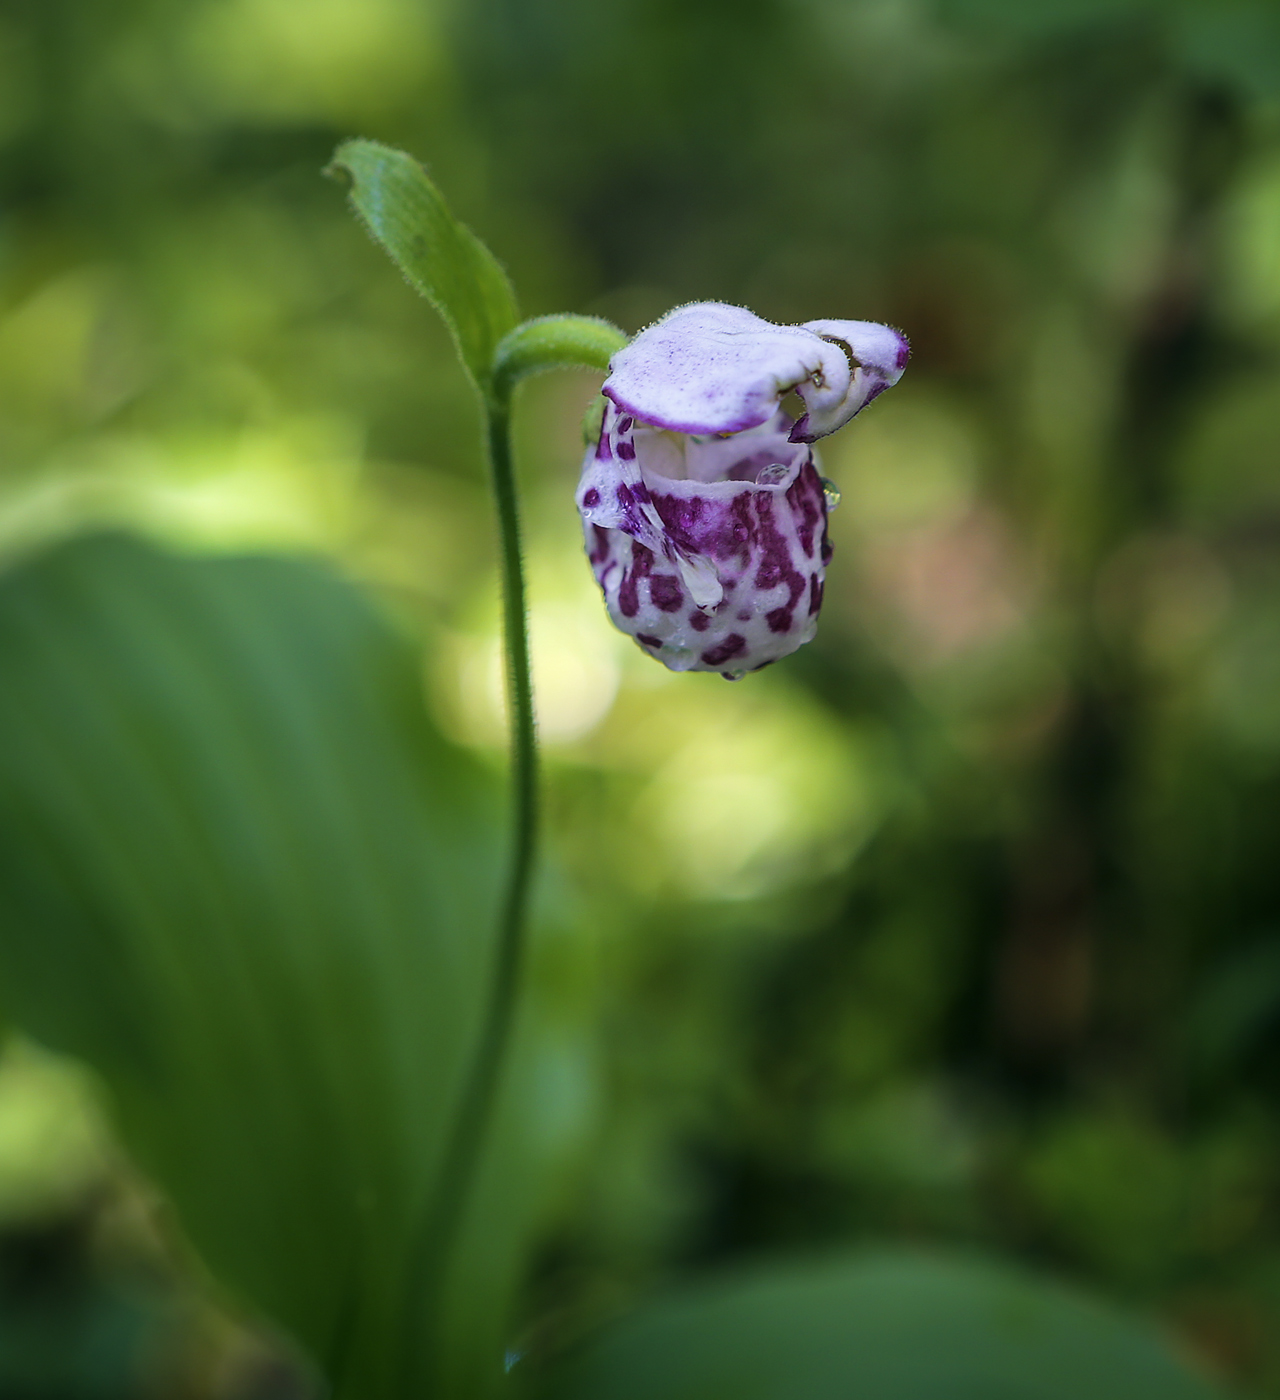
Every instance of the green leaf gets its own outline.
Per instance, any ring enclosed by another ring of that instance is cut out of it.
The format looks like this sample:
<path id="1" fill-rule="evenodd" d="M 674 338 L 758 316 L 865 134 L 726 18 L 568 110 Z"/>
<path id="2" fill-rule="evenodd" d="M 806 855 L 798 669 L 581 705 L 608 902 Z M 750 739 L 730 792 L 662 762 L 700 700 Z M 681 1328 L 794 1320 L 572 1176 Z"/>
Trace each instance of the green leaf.
<path id="1" fill-rule="evenodd" d="M 13 1018 L 42 1041 L 90 1060 L 109 1081 L 129 1145 L 174 1198 L 186 1230 L 218 1277 L 287 1327 L 328 1372 L 339 1396 L 396 1397 L 406 1325 L 405 1280 L 475 1037 L 491 947 L 500 836 L 489 781 L 434 731 L 423 713 L 417 660 L 352 588 L 317 563 L 269 557 L 179 558 L 121 536 L 66 544 L 0 581 L 0 991 Z"/>
<path id="2" fill-rule="evenodd" d="M 548 1400 L 821 1400 L 1089 1400 L 1209 1400 L 1220 1392 L 1181 1365 L 1155 1329 L 1119 1311 L 1019 1270 L 990 1262 L 901 1252 L 867 1255 L 742 1275 L 661 1299 L 610 1330 L 565 1368 L 547 1391 Z"/>
<path id="3" fill-rule="evenodd" d="M 506 274 L 491 252 L 466 226 L 455 220 L 445 201 L 422 167 L 405 153 L 369 140 L 351 140 L 340 145 L 326 173 L 349 176 L 351 203 L 376 240 L 384 247 L 410 283 L 434 305 L 448 325 L 463 363 L 482 394 L 489 383 L 494 352 L 500 340 L 519 320 L 515 296 Z"/>

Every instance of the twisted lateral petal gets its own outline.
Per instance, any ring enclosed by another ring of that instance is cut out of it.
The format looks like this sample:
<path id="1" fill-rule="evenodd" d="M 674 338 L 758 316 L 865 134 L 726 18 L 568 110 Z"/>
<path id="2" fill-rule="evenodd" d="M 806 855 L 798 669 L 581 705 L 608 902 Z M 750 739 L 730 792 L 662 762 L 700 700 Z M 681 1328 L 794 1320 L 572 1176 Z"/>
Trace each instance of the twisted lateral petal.
<path id="1" fill-rule="evenodd" d="M 906 361 L 907 343 L 897 332 L 874 323 L 824 321 L 802 326 L 776 326 L 743 309 L 719 303 L 697 303 L 673 310 L 613 356 L 603 392 L 622 410 L 648 423 L 686 434 L 737 433 L 766 423 L 783 397 L 794 389 L 808 410 L 791 432 L 795 441 L 810 441 L 837 429 L 879 392 L 897 380 Z"/>
<path id="2" fill-rule="evenodd" d="M 899 381 L 908 361 L 910 350 L 907 340 L 900 332 L 880 323 L 861 321 L 818 320 L 805 323 L 803 328 L 844 350 L 853 371 L 843 398 L 838 403 L 829 398 L 820 404 L 815 396 L 804 398 L 808 412 L 795 426 L 791 434 L 796 441 L 811 441 L 836 431 L 883 391 Z"/>

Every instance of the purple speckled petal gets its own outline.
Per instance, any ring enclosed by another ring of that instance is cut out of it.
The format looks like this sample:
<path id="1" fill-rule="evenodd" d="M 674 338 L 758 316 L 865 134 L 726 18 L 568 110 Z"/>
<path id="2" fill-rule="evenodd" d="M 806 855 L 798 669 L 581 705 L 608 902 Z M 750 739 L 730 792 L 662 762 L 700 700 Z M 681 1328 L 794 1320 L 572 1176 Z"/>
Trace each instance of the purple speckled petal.
<path id="1" fill-rule="evenodd" d="M 598 441 L 587 449 L 578 494 L 589 559 L 613 622 L 672 670 L 715 670 L 732 677 L 767 665 L 811 639 L 815 632 L 831 550 L 827 530 L 827 501 L 809 442 L 839 428 L 902 374 L 909 352 L 904 336 L 877 323 L 821 320 L 790 327 L 772 325 L 743 309 L 714 302 L 678 307 L 614 355 L 603 389 L 607 401 Z M 805 406 L 795 423 L 778 405 L 793 389 Z"/>
<path id="2" fill-rule="evenodd" d="M 611 406 L 598 444 L 588 449 L 578 494 L 589 558 L 613 622 L 672 670 L 713 670 L 731 673 L 757 669 L 791 652 L 814 636 L 829 553 L 823 488 L 809 446 L 789 442 L 790 419 L 777 412 L 767 425 L 731 438 L 702 441 L 635 424 Z M 636 499 L 635 466 L 644 498 L 662 525 L 656 539 L 647 513 L 615 504 L 622 486 L 624 503 Z M 633 458 L 617 456 L 622 444 L 636 448 Z"/>

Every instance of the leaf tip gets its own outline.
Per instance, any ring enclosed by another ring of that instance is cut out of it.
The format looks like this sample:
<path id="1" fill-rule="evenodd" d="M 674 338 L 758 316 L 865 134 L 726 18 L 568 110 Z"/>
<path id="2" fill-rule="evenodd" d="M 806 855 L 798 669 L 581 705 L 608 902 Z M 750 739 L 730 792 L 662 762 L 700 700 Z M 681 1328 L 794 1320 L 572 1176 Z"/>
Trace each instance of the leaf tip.
<path id="1" fill-rule="evenodd" d="M 375 141 L 360 137 L 343 140 L 335 149 L 331 161 L 321 170 L 322 176 L 345 184 L 348 189 L 354 188 L 358 180 L 357 171 L 361 156 L 392 155 L 402 154 Z"/>
<path id="2" fill-rule="evenodd" d="M 322 177 L 332 180 L 349 189 L 354 185 L 354 178 L 349 166 L 342 162 L 335 152 L 335 157 L 320 171 Z"/>

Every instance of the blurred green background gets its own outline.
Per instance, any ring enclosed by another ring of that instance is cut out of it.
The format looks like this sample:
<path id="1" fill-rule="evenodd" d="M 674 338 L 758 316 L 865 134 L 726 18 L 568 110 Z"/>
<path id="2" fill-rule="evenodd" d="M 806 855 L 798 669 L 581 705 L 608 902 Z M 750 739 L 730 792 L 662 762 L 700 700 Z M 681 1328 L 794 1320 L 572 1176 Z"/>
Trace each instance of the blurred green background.
<path id="1" fill-rule="evenodd" d="M 493 541 L 473 402 L 443 329 L 368 241 L 321 170 L 339 139 L 360 133 L 411 150 L 512 273 L 526 315 L 568 310 L 605 315 L 632 332 L 680 300 L 728 299 L 781 323 L 827 316 L 887 320 L 908 332 L 915 354 L 903 383 L 821 451 L 843 494 L 820 636 L 787 664 L 739 684 L 665 673 L 609 627 L 584 560 L 572 499 L 590 374 L 550 376 L 523 389 L 518 415 L 551 861 L 544 903 L 558 929 L 534 970 L 545 1015 L 558 1026 L 538 1104 L 564 1162 L 517 1311 L 522 1348 L 569 1340 L 680 1269 L 847 1241 L 960 1241 L 1007 1252 L 1158 1312 L 1208 1367 L 1280 1397 L 1280 9 L 1258 0 L 1145 5 L 1134 0 L 388 0 L 9 0 L 0 17 L 0 542 L 6 563 L 91 526 L 126 526 L 188 549 L 318 552 L 371 590 L 420 644 L 424 692 L 443 731 L 499 771 L 504 736 Z M 310 1384 L 286 1351 L 217 1302 L 154 1195 L 113 1144 L 96 1086 L 78 1066 L 15 1037 L 0 1067 L 0 1393 L 21 1398 L 305 1396 Z"/>

